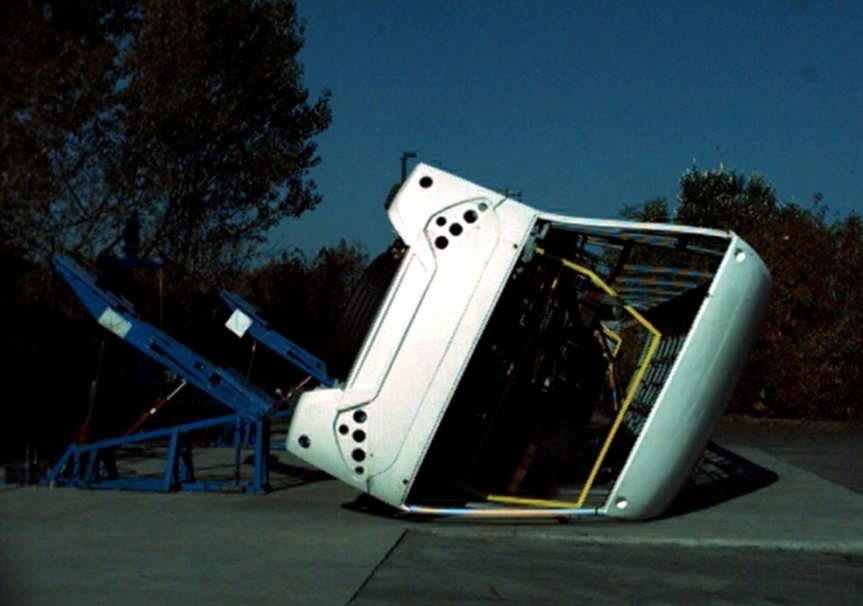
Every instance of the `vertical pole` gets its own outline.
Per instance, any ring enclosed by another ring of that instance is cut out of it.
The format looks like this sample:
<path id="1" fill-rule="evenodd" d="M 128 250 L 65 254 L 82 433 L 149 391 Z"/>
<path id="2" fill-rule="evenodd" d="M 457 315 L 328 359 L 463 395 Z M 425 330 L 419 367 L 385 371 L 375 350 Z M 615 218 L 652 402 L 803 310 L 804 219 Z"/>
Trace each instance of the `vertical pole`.
<path id="1" fill-rule="evenodd" d="M 99 446 L 95 444 L 88 447 L 88 455 L 86 467 L 83 479 L 83 486 L 88 487 L 92 485 L 96 471 L 97 460 L 99 455 Z"/>
<path id="2" fill-rule="evenodd" d="M 162 488 L 163 492 L 169 492 L 172 488 L 174 484 L 174 478 L 176 477 L 178 469 L 178 453 L 179 429 L 175 427 L 171 434 L 170 444 L 167 458 L 164 478 Z"/>
<path id="3" fill-rule="evenodd" d="M 270 445 L 270 419 L 261 419 L 254 421 L 256 434 L 255 437 L 255 465 L 253 485 L 254 492 L 262 494 L 269 490 L 268 471 L 268 464 Z"/>
<path id="4" fill-rule="evenodd" d="M 402 153 L 401 158 L 401 176 L 400 183 L 402 183 L 406 180 L 407 172 L 407 158 L 416 158 L 416 152 L 407 151 Z"/>
<path id="5" fill-rule="evenodd" d="M 242 421 L 238 416 L 234 422 L 233 443 L 234 441 L 234 482 L 237 487 L 240 483 L 241 446 L 242 447 L 241 425 Z"/>

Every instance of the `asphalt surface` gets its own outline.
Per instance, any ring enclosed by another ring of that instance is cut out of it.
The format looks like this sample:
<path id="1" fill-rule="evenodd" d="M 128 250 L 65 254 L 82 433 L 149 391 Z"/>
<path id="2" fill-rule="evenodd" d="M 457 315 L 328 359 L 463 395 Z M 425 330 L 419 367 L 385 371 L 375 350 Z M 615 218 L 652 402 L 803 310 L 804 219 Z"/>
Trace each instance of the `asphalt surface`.
<path id="1" fill-rule="evenodd" d="M 185 604 L 569 604 L 574 603 L 859 604 L 863 586 L 863 427 L 726 419 L 719 428 L 703 466 L 666 516 L 647 522 L 586 521 L 507 524 L 442 521 L 418 522 L 369 514 L 353 508 L 357 493 L 320 473 L 298 469 L 283 451 L 273 479 L 277 490 L 265 496 L 205 493 L 155 493 L 0 485 L 0 605 Z"/>

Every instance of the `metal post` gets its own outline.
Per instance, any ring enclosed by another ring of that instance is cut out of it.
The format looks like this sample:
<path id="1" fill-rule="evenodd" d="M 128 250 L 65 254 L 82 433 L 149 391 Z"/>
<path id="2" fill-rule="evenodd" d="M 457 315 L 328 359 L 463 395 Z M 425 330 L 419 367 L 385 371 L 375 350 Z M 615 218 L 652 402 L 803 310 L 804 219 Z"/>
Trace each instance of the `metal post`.
<path id="1" fill-rule="evenodd" d="M 178 457 L 179 435 L 179 428 L 175 427 L 171 432 L 170 441 L 162 487 L 162 492 L 169 492 L 175 486 L 175 482 L 178 478 Z"/>
<path id="2" fill-rule="evenodd" d="M 410 151 L 404 151 L 401 156 L 401 176 L 400 183 L 403 183 L 405 181 L 407 174 L 407 158 L 416 158 L 416 152 Z"/>

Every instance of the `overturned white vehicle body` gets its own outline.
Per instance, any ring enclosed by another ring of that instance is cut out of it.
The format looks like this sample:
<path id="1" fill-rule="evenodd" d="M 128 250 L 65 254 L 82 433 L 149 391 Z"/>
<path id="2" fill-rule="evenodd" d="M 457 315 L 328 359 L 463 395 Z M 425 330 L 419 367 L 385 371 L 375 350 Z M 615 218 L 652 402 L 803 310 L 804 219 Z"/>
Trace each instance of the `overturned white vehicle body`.
<path id="1" fill-rule="evenodd" d="M 407 178 L 387 209 L 401 241 L 372 263 L 349 307 L 341 360 L 328 361 L 336 385 L 306 391 L 297 401 L 286 442 L 290 452 L 396 509 L 413 514 L 522 517 L 599 515 L 640 519 L 661 515 L 685 482 L 726 406 L 756 332 L 768 298 L 770 275 L 755 251 L 734 233 L 681 226 L 581 219 L 545 213 L 422 163 Z"/>

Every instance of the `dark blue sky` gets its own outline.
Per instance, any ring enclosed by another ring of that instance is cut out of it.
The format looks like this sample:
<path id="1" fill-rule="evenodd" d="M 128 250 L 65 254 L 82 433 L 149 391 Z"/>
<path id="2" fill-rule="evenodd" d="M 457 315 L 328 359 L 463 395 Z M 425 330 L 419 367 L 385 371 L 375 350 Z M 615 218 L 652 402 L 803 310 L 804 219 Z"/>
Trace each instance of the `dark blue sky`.
<path id="1" fill-rule="evenodd" d="M 764 175 L 782 198 L 808 204 L 814 192 L 821 192 L 830 209 L 843 216 L 863 206 L 863 1 L 754 0 L 749 2 L 649 1 L 613 2 L 590 1 L 484 2 L 415 0 L 411 2 L 297 0 L 299 13 L 306 26 L 306 44 L 299 57 L 305 68 L 305 83 L 314 97 L 326 88 L 332 91 L 333 123 L 318 140 L 322 164 L 312 173 L 324 200 L 317 210 L 287 224 L 274 240 L 281 247 L 298 246 L 311 254 L 343 237 L 376 254 L 393 238 L 382 205 L 390 186 L 399 178 L 401 152 L 416 151 L 419 159 L 495 189 L 521 190 L 523 201 L 537 207 L 579 216 L 616 217 L 622 206 L 661 196 L 674 200 L 680 175 L 690 167 L 725 168 Z"/>

